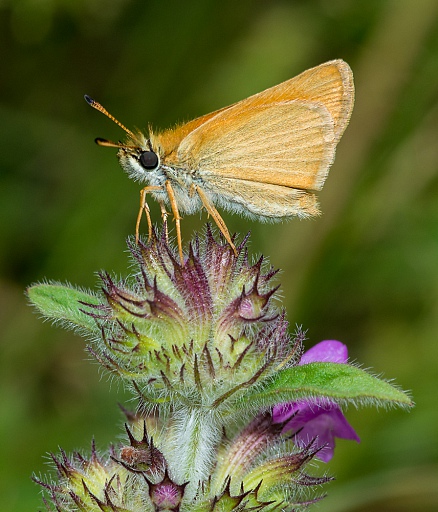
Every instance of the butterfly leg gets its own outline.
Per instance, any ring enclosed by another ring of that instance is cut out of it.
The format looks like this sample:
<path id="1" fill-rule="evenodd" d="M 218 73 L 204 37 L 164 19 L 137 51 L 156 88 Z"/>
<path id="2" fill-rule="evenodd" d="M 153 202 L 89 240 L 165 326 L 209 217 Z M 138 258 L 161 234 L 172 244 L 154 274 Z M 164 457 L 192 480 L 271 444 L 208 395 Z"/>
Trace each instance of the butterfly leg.
<path id="1" fill-rule="evenodd" d="M 148 225 L 148 241 L 150 240 L 152 233 L 152 224 L 151 220 L 149 207 L 146 201 L 146 195 L 152 191 L 158 190 L 162 190 L 162 188 L 157 186 L 148 186 L 143 188 L 140 192 L 140 206 L 136 222 L 136 244 L 139 240 L 139 233 L 141 218 L 144 211 L 147 219 Z"/>
<path id="2" fill-rule="evenodd" d="M 170 204 L 174 217 L 176 229 L 178 248 L 181 264 L 184 265 L 184 260 L 182 248 L 181 228 L 180 224 L 181 218 L 179 214 L 177 202 L 173 189 L 169 180 L 168 179 L 165 183 L 166 190 L 168 195 Z"/>
<path id="3" fill-rule="evenodd" d="M 209 214 L 213 219 L 227 241 L 237 257 L 237 251 L 232 241 L 227 227 L 224 221 L 215 207 L 210 202 L 203 190 L 197 186 L 196 190 L 201 200 L 203 205 Z"/>

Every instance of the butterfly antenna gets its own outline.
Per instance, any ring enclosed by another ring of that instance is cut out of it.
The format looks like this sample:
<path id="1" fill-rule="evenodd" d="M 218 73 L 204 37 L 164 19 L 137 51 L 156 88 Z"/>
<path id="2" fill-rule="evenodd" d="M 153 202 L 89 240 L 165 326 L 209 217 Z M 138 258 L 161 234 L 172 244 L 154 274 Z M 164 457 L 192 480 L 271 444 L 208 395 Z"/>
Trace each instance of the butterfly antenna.
<path id="1" fill-rule="evenodd" d="M 92 107 L 102 113 L 114 122 L 125 131 L 128 135 L 135 140 L 136 138 L 132 131 L 131 131 L 127 128 L 112 115 L 99 103 L 87 95 L 83 95 L 87 103 Z"/>

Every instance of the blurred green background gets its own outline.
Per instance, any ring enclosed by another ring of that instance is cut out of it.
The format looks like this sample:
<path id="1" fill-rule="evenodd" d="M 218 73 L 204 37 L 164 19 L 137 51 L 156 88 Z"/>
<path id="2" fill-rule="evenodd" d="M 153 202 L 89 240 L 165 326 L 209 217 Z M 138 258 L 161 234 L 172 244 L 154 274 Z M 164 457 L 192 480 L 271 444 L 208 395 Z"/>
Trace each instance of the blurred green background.
<path id="1" fill-rule="evenodd" d="M 303 70 L 334 58 L 344 58 L 354 70 L 357 96 L 352 121 L 338 147 L 337 159 L 321 196 L 322 218 L 267 226 L 224 214 L 231 231 L 252 232 L 251 249 L 255 256 L 263 252 L 282 273 L 282 292 L 292 328 L 296 323 L 308 329 L 309 346 L 323 339 L 338 339 L 348 344 L 351 358 L 411 391 L 418 406 L 411 412 L 348 409 L 348 417 L 362 439 L 362 444 L 339 441 L 335 459 L 319 469 L 336 475 L 337 481 L 324 487 L 329 496 L 319 506 L 319 511 L 438 511 L 438 404 L 438 2 L 434 0 L 185 1 L 95 0 L 1 0 L 0 5 L 0 244 L 0 323 L 0 509 L 7 511 L 30 511 L 42 508 L 39 488 L 30 479 L 31 473 L 44 474 L 49 470 L 47 453 L 59 449 L 88 451 L 93 435 L 101 451 L 120 438 L 123 418 L 116 404 L 130 398 L 86 359 L 83 339 L 43 323 L 27 304 L 23 289 L 30 283 L 47 279 L 72 282 L 85 287 L 96 287 L 96 270 L 106 269 L 125 276 L 128 271 L 125 237 L 133 233 L 140 186 L 127 178 L 117 164 L 114 150 L 99 148 L 92 141 L 97 135 L 115 140 L 123 136 L 120 129 L 84 103 L 84 92 L 99 100 L 128 127 L 165 127 L 217 109 L 294 76 Z M 206 215 L 183 220 L 184 237 L 205 224 Z M 153 215 L 159 220 L 159 210 L 154 206 Z"/>

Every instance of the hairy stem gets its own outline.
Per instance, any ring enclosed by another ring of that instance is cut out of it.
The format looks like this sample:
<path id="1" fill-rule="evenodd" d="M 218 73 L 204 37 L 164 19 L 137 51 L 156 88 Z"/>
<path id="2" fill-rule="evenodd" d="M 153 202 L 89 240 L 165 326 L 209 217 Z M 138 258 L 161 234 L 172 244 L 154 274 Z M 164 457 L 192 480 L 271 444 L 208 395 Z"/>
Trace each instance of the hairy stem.
<path id="1" fill-rule="evenodd" d="M 169 462 L 172 467 L 178 468 L 178 476 L 183 482 L 190 481 L 189 487 L 186 490 L 186 494 L 195 493 L 198 482 L 207 478 L 210 473 L 216 450 L 216 447 L 221 438 L 221 433 L 220 424 L 214 414 L 211 410 L 189 407 L 181 407 L 175 412 L 174 421 L 174 426 L 172 440 L 173 448 L 168 455 Z"/>

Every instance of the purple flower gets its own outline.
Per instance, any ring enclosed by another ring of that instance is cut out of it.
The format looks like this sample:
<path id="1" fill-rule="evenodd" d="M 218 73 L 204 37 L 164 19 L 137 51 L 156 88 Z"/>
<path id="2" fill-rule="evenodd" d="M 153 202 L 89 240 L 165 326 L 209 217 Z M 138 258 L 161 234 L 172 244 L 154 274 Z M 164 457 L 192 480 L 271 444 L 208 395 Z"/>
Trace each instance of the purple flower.
<path id="1" fill-rule="evenodd" d="M 283 428 L 283 433 L 291 430 L 298 432 L 294 437 L 297 446 L 303 447 L 315 439 L 316 447 L 321 448 L 316 457 L 325 462 L 329 461 L 333 455 L 335 444 L 335 437 L 361 442 L 353 428 L 347 421 L 338 405 L 325 399 L 310 399 L 276 405 L 273 410 L 273 420 L 277 423 L 288 421 Z M 327 340 L 319 343 L 304 353 L 298 365 L 308 364 L 314 362 L 323 362 L 346 363 L 348 358 L 347 346 L 336 340 Z"/>

